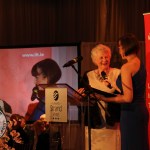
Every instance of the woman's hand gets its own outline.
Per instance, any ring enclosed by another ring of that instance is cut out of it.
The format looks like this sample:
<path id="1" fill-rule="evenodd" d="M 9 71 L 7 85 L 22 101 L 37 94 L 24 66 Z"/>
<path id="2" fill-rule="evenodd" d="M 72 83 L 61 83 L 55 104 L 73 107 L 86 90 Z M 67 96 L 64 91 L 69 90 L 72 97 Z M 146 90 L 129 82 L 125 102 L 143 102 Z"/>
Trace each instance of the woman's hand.
<path id="1" fill-rule="evenodd" d="M 78 93 L 83 94 L 85 90 L 84 88 L 79 88 L 77 91 Z"/>
<path id="2" fill-rule="evenodd" d="M 76 91 L 79 93 L 84 97 L 86 96 L 85 92 L 85 88 L 80 88 Z"/>

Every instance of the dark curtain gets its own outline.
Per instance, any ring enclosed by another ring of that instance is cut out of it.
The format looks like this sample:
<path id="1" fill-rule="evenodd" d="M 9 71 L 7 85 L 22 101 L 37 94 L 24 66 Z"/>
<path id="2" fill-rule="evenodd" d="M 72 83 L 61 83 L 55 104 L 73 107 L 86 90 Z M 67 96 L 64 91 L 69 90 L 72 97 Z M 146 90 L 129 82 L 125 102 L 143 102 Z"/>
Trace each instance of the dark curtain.
<path id="1" fill-rule="evenodd" d="M 55 30 L 55 20 L 54 9 L 52 5 L 50 5 L 49 1 L 43 0 L 45 1 L 37 0 L 31 0 L 33 1 L 27 0 L 1 0 L 0 3 L 0 12 L 1 10 L 0 17 L 0 45 L 8 46 L 9 45 L 21 45 L 36 44 L 47 43 L 53 40 L 50 38 L 55 36 L 53 31 Z"/>
<path id="2" fill-rule="evenodd" d="M 0 46 L 24 45 L 39 44 L 47 44 L 66 43 L 89 42 L 115 42 L 119 36 L 127 32 L 131 32 L 137 35 L 138 39 L 144 42 L 144 26 L 143 13 L 150 12 L 150 0 L 128 0 L 124 1 L 118 0 L 0 0 Z"/>
<path id="3" fill-rule="evenodd" d="M 139 0 L 126 0 L 122 1 L 118 0 L 106 0 L 107 6 L 107 18 L 106 23 L 107 21 L 106 30 L 106 36 L 105 40 L 108 41 L 116 41 L 118 37 L 119 37 L 123 34 L 128 33 L 128 32 L 133 33 L 137 36 L 139 40 L 144 41 L 144 20 L 143 13 L 149 12 L 150 10 L 150 1 L 148 0 L 143 0 L 145 1 Z"/>

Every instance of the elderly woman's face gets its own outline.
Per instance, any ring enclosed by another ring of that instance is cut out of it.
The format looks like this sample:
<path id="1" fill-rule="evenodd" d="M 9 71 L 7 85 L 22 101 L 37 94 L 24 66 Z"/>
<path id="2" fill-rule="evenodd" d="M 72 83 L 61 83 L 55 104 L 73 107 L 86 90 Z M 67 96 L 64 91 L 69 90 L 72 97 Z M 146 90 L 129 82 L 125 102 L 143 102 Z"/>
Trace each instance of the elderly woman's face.
<path id="1" fill-rule="evenodd" d="M 110 63 L 110 61 L 111 57 L 109 52 L 105 51 L 100 51 L 97 53 L 98 54 L 94 56 L 93 59 L 94 64 L 100 68 L 104 69 L 109 67 Z"/>

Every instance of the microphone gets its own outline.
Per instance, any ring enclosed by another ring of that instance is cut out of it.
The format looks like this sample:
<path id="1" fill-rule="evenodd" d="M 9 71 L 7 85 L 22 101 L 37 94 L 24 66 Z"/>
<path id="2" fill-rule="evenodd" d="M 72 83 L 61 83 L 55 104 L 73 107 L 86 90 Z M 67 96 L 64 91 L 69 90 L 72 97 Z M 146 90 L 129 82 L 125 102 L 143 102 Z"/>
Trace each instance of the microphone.
<path id="1" fill-rule="evenodd" d="M 103 79 L 104 80 L 108 79 L 108 78 L 105 72 L 103 71 L 102 70 L 101 75 Z M 106 80 L 107 84 L 107 87 L 111 89 L 112 89 L 112 88 L 111 84 L 107 81 Z"/>
<path id="2" fill-rule="evenodd" d="M 35 86 L 32 90 L 31 100 L 34 101 L 35 99 L 39 99 L 38 92 L 38 87 Z"/>
<path id="3" fill-rule="evenodd" d="M 104 80 L 108 79 L 108 78 L 105 72 L 103 71 L 102 70 L 101 75 L 103 79 Z"/>
<path id="4" fill-rule="evenodd" d="M 63 65 L 63 67 L 67 67 L 71 66 L 76 63 L 82 60 L 84 58 L 81 56 L 79 56 L 69 61 Z"/>

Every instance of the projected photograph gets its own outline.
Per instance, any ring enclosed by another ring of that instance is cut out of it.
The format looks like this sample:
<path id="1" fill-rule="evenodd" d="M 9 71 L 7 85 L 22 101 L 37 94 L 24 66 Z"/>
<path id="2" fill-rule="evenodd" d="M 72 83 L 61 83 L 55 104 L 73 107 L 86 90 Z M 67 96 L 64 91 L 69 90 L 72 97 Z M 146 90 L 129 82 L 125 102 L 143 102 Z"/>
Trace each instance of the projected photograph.
<path id="1" fill-rule="evenodd" d="M 33 65 L 41 60 L 48 58 L 52 58 L 53 59 L 57 62 L 61 69 L 62 73 L 61 79 L 57 82 L 60 83 L 65 83 L 71 86 L 72 88 L 77 89 L 78 87 L 78 75 L 74 70 L 72 67 L 65 67 L 64 69 L 63 65 L 70 60 L 75 59 L 78 55 L 78 49 L 76 45 L 74 46 L 57 46 L 39 47 L 17 48 L 0 48 L 0 99 L 1 99 L 7 102 L 12 108 L 12 112 L 15 113 L 19 114 L 24 116 L 27 110 L 29 104 L 33 102 L 31 100 L 32 90 L 35 85 L 34 82 L 34 78 L 31 74 L 31 70 Z M 77 63 L 73 65 L 78 69 L 78 65 Z M 37 101 L 36 99 L 34 102 Z"/>

